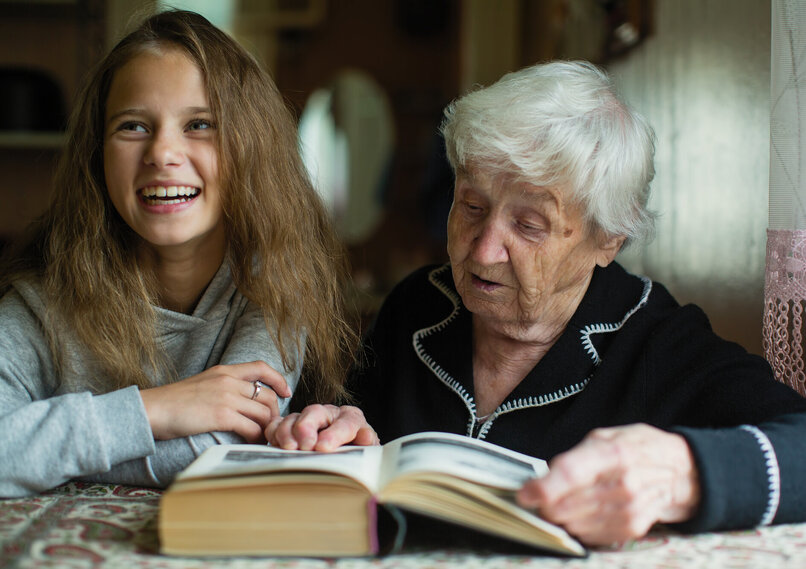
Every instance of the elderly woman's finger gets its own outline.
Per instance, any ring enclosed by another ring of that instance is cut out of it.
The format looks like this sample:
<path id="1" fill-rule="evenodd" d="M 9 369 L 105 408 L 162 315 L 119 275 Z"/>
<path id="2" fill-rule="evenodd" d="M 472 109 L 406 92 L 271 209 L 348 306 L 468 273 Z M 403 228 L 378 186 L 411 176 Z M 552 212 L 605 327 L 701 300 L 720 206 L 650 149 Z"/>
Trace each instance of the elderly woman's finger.
<path id="1" fill-rule="evenodd" d="M 568 451 L 559 455 L 550 461 L 548 474 L 541 478 L 532 480 L 526 483 L 516 495 L 520 504 L 526 507 L 540 507 L 550 503 L 557 503 L 573 493 L 590 488 L 603 476 L 609 476 L 611 472 L 621 467 L 621 455 L 614 449 L 611 441 L 589 436 L 580 444 Z"/>
<path id="2" fill-rule="evenodd" d="M 267 439 L 275 445 L 288 450 L 314 450 L 319 440 L 320 431 L 330 426 L 338 417 L 338 407 L 331 405 L 312 404 L 306 407 L 300 412 L 289 415 L 280 421 L 272 421 L 267 429 Z"/>
<path id="3" fill-rule="evenodd" d="M 314 404 L 305 408 L 299 413 L 292 414 L 282 419 L 273 419 L 267 427 L 265 432 L 267 440 L 276 446 L 290 450 L 314 450 L 328 452 L 347 444 L 353 444 L 366 446 L 379 444 L 378 436 L 365 419 L 362 411 L 355 407 Z"/>
<path id="4" fill-rule="evenodd" d="M 369 425 L 360 409 L 350 406 L 342 406 L 337 409 L 329 425 L 318 434 L 318 441 L 315 446 L 315 450 L 330 451 L 346 444 L 353 444 L 366 446 L 379 444 L 379 440 L 374 430 Z"/>
<path id="5" fill-rule="evenodd" d="M 296 443 L 298 450 L 314 450 L 319 440 L 319 434 L 321 430 L 325 429 L 333 423 L 338 416 L 338 407 L 331 405 L 314 404 L 306 407 L 299 413 L 296 419 L 290 427 L 290 435 Z"/>
<path id="6" fill-rule="evenodd" d="M 296 421 L 299 417 L 299 413 L 293 413 L 283 417 L 275 417 L 270 420 L 264 431 L 265 437 L 269 444 L 287 450 L 298 450 L 298 444 L 293 434 L 293 428 Z"/>
<path id="7" fill-rule="evenodd" d="M 381 444 L 379 437 L 373 428 L 368 424 L 364 427 L 360 428 L 352 444 L 363 446 L 373 446 Z"/>
<path id="8" fill-rule="evenodd" d="M 547 476 L 527 482 L 517 495 L 520 505 L 538 508 L 543 517 L 564 527 L 584 542 L 592 545 L 619 542 L 642 536 L 657 522 L 681 521 L 690 517 L 699 500 L 697 473 L 688 446 L 682 437 L 645 425 L 633 425 L 596 431 L 571 450 L 550 461 L 550 471 Z"/>
<path id="9" fill-rule="evenodd" d="M 589 546 L 611 546 L 615 544 L 620 545 L 630 540 L 637 539 L 645 536 L 654 524 L 653 516 L 643 513 L 639 513 L 630 516 L 627 512 L 620 512 L 620 515 L 602 516 L 591 516 L 576 519 L 565 526 L 566 530 L 574 535 L 582 542 Z"/>
<path id="10" fill-rule="evenodd" d="M 569 502 L 560 506 L 561 512 L 557 513 L 554 520 L 555 511 L 545 517 L 563 526 L 587 545 L 607 545 L 615 543 L 621 543 L 644 536 L 658 520 L 663 507 L 663 485 L 655 486 L 650 484 L 641 488 L 636 493 L 624 492 L 624 488 L 614 484 L 609 490 L 602 488 L 596 497 L 588 501 Z"/>

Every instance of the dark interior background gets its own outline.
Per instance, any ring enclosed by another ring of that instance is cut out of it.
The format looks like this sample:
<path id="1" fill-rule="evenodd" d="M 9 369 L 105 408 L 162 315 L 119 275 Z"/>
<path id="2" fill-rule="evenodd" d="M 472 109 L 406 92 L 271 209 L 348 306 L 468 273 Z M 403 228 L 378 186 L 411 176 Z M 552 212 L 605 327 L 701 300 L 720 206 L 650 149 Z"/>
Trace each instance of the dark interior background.
<path id="1" fill-rule="evenodd" d="M 652 122 L 665 121 L 670 109 L 690 107 L 691 97 L 681 86 L 702 58 L 702 46 L 717 37 L 724 47 L 714 68 L 739 70 L 721 81 L 733 81 L 762 98 L 769 93 L 769 1 L 762 0 L 449 0 L 231 0 L 234 11 L 230 31 L 265 64 L 298 117 L 313 91 L 331 83 L 345 69 L 360 70 L 373 78 L 390 102 L 394 128 L 393 149 L 386 174 L 377 185 L 384 213 L 370 234 L 348 245 L 356 283 L 356 298 L 365 324 L 392 285 L 424 263 L 445 261 L 444 222 L 451 196 L 451 176 L 442 157 L 437 130 L 444 105 L 475 84 L 487 84 L 508 71 L 551 58 L 585 58 L 611 69 Z M 162 6 L 153 0 L 0 0 L 0 243 L 14 239 L 48 202 L 53 164 L 64 143 L 61 130 L 80 81 L 132 19 Z M 683 248 L 665 239 L 624 259 L 629 268 L 662 280 L 683 301 L 698 302 L 710 315 L 718 332 L 761 354 L 766 176 L 764 153 L 754 152 L 752 196 L 737 196 L 738 218 L 721 216 L 702 200 L 703 190 L 680 184 L 673 188 L 674 202 L 663 202 L 664 235 L 689 235 L 693 230 L 680 219 L 700 210 L 708 221 L 697 225 L 704 238 Z M 763 124 L 728 148 L 709 143 L 718 130 L 699 131 L 703 168 L 729 170 L 748 161 L 739 154 L 751 136 L 763 144 L 769 139 Z M 694 251 L 713 250 L 724 260 L 717 244 L 729 241 L 745 254 L 731 268 L 704 263 L 713 268 L 691 275 Z M 659 148 L 671 148 L 680 156 L 684 121 L 676 114 L 668 135 L 659 130 Z M 677 174 L 678 164 L 659 154 L 659 178 Z M 731 225 L 739 238 L 712 231 Z M 205 6 L 207 2 L 187 0 L 177 4 Z M 705 90 L 704 96 L 718 100 L 719 92 Z M 717 161 L 717 157 L 733 156 L 734 163 Z M 766 117 L 770 108 L 754 105 Z M 737 110 L 735 123 L 746 119 Z M 756 54 L 749 65 L 747 53 Z"/>

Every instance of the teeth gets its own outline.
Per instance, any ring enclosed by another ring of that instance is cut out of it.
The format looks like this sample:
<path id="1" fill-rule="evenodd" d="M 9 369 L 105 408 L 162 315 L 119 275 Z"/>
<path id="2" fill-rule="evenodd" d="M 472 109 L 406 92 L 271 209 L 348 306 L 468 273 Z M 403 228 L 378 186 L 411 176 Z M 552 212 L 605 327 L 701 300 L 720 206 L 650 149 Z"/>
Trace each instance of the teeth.
<path id="1" fill-rule="evenodd" d="M 190 199 L 182 197 L 184 198 L 175 199 L 171 200 L 164 200 L 157 202 L 160 205 L 172 205 L 182 203 L 188 201 Z"/>
<path id="2" fill-rule="evenodd" d="M 142 191 L 142 195 L 146 198 L 161 198 L 168 197 L 187 196 L 191 197 L 196 195 L 198 191 L 195 187 L 185 186 L 147 186 Z"/>
<path id="3" fill-rule="evenodd" d="M 173 205 L 189 201 L 201 192 L 197 188 L 189 186 L 149 186 L 142 189 L 142 195 L 145 201 L 150 205 Z"/>

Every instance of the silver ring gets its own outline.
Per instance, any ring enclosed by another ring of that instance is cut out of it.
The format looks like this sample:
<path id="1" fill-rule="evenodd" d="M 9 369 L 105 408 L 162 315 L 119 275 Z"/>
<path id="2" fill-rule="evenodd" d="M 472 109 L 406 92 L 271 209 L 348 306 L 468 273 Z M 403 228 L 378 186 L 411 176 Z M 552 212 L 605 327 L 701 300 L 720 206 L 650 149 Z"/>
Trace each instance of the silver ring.
<path id="1" fill-rule="evenodd" d="M 255 400 L 258 396 L 260 392 L 262 387 L 267 387 L 265 384 L 258 380 L 253 382 L 254 387 L 254 391 L 251 397 L 251 400 Z"/>

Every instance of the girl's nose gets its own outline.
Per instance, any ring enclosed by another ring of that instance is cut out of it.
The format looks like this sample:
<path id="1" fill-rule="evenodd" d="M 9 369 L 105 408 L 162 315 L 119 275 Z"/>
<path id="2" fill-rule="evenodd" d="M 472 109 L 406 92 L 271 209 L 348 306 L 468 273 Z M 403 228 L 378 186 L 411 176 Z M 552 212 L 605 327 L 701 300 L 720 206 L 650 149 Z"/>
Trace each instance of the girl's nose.
<path id="1" fill-rule="evenodd" d="M 163 131 L 157 131 L 151 140 L 144 158 L 145 163 L 160 168 L 182 164 L 185 155 L 183 143 L 180 137 L 171 134 Z"/>

